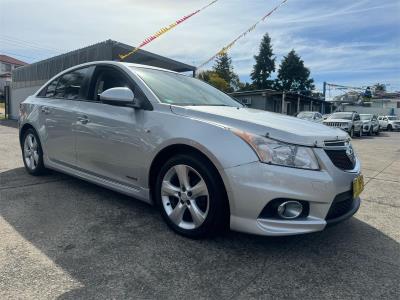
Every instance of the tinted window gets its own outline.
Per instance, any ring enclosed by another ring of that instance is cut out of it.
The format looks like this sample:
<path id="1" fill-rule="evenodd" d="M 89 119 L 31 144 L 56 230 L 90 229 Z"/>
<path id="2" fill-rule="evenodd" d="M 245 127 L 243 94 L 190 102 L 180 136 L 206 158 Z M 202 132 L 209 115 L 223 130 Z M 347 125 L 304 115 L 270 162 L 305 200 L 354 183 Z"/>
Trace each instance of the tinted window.
<path id="1" fill-rule="evenodd" d="M 89 73 L 92 68 L 84 68 L 77 70 L 73 71 L 64 75 L 60 78 L 55 91 L 54 97 L 59 98 L 63 98 L 71 100 L 82 99 L 86 99 L 87 89 L 87 78 Z"/>
<path id="2" fill-rule="evenodd" d="M 111 88 L 118 87 L 127 87 L 131 88 L 129 83 L 125 77 L 119 72 L 115 70 L 111 69 L 105 69 L 107 70 L 103 70 L 98 74 L 96 82 L 95 91 L 96 95 L 100 94 L 104 91 Z"/>
<path id="3" fill-rule="evenodd" d="M 360 120 L 360 117 L 357 113 L 354 118 L 355 122 L 356 121 Z"/>
<path id="4" fill-rule="evenodd" d="M 128 79 L 121 71 L 111 68 L 100 66 L 96 71 L 94 75 L 95 80 L 93 81 L 94 83 L 90 90 L 90 94 L 89 99 L 96 101 L 98 101 L 98 95 L 104 91 L 111 88 L 118 87 L 126 87 L 130 88 L 133 92 L 136 99 L 140 100 L 140 101 L 145 109 L 151 109 L 151 106 L 148 101 L 144 94 L 137 85 Z"/>
<path id="5" fill-rule="evenodd" d="M 58 81 L 58 79 L 57 79 L 53 81 L 46 87 L 45 91 L 43 96 L 48 97 L 53 97 L 55 93 L 55 91 Z"/>

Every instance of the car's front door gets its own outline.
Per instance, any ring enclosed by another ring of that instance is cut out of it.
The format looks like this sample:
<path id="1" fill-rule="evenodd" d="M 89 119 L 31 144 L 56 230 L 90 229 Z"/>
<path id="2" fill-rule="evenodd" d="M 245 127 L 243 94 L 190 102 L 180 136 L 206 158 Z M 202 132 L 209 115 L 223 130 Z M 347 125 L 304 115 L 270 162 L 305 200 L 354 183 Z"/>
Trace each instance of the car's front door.
<path id="1" fill-rule="evenodd" d="M 45 146 L 44 153 L 51 162 L 61 164 L 65 166 L 76 166 L 75 137 L 75 130 L 77 114 L 78 112 L 79 100 L 86 98 L 89 78 L 94 67 L 85 67 L 67 73 L 54 80 L 40 92 L 39 97 L 43 98 L 42 104 L 40 108 L 40 118 L 44 131 L 43 137 Z"/>
<path id="2" fill-rule="evenodd" d="M 90 89 L 91 101 L 84 101 L 80 103 L 80 110 L 76 144 L 78 167 L 87 173 L 115 183 L 133 186 L 139 185 L 140 176 L 143 166 L 144 157 L 151 145 L 145 142 L 147 137 L 144 129 L 144 125 L 148 119 L 150 111 L 144 109 L 106 104 L 99 101 L 98 95 L 108 89 L 116 87 L 129 87 L 134 93 L 136 99 L 142 103 L 147 100 L 139 88 L 128 75 L 118 68 L 98 66 L 94 74 Z"/>

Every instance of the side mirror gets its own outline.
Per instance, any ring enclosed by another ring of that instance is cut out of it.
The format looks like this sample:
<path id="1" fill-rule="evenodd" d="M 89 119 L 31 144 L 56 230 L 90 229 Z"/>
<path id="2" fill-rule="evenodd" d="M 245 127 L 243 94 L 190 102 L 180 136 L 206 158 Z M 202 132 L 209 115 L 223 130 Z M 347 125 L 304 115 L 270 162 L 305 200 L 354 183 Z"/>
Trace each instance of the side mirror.
<path id="1" fill-rule="evenodd" d="M 112 105 L 122 106 L 126 106 L 138 108 L 139 106 L 134 96 L 134 94 L 130 88 L 124 87 L 114 87 L 116 88 L 111 88 L 104 91 L 100 94 L 99 93 L 99 98 L 101 102 Z"/>

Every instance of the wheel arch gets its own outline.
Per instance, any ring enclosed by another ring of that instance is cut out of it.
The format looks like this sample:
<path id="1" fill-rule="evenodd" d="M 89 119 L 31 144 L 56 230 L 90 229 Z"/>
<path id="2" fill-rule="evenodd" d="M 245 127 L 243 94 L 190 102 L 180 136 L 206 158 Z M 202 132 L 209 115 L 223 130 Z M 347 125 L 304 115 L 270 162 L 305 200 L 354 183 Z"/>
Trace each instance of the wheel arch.
<path id="1" fill-rule="evenodd" d="M 35 127 L 31 124 L 29 123 L 25 123 L 21 128 L 19 132 L 19 138 L 20 144 L 22 147 L 23 141 L 24 140 L 22 140 L 25 133 L 28 129 L 33 129 L 39 137 L 39 134 Z M 39 143 L 40 141 L 40 136 L 39 138 Z"/>
<path id="2" fill-rule="evenodd" d="M 201 157 L 207 161 L 213 169 L 218 178 L 217 178 L 219 182 L 223 189 L 229 215 L 230 215 L 230 210 L 229 199 L 225 182 L 222 175 L 220 171 L 221 166 L 216 166 L 215 159 L 211 159 L 209 156 L 199 149 L 187 144 L 180 143 L 178 144 L 172 144 L 167 146 L 162 149 L 157 153 L 152 161 L 149 171 L 148 176 L 148 184 L 150 191 L 150 195 L 151 199 L 154 199 L 155 184 L 158 172 L 163 163 L 175 155 L 179 154 L 183 154 L 196 155 Z"/>

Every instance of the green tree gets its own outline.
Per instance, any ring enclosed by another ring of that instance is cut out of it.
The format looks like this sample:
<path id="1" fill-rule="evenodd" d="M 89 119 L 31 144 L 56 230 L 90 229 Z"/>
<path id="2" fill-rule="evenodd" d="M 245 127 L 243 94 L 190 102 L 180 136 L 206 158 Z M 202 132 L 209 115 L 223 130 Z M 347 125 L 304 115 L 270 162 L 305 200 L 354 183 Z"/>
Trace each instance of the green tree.
<path id="1" fill-rule="evenodd" d="M 265 34 L 261 42 L 259 49 L 259 55 L 254 56 L 255 64 L 251 73 L 252 85 L 257 89 L 264 89 L 273 87 L 273 81 L 268 79 L 275 70 L 275 59 L 274 54 L 272 49 L 271 40 L 268 34 Z"/>
<path id="2" fill-rule="evenodd" d="M 206 82 L 218 89 L 222 91 L 227 92 L 230 90 L 230 85 L 214 71 L 206 70 L 208 71 L 204 71 L 198 74 L 198 78 L 201 80 Z"/>
<path id="3" fill-rule="evenodd" d="M 228 83 L 229 87 L 227 91 L 225 92 L 231 92 L 240 88 L 241 84 L 238 76 L 234 71 L 231 58 L 229 57 L 227 53 L 222 53 L 224 54 L 219 55 L 216 59 L 215 65 L 213 66 L 213 70 L 219 77 L 223 79 Z"/>
<path id="4" fill-rule="evenodd" d="M 292 49 L 283 59 L 280 65 L 277 78 L 275 82 L 275 88 L 279 90 L 290 91 L 298 91 L 305 94 L 309 94 L 315 87 L 313 83 L 314 83 L 314 79 L 310 78 L 310 70 L 304 66 L 304 62 L 296 52 Z"/>

